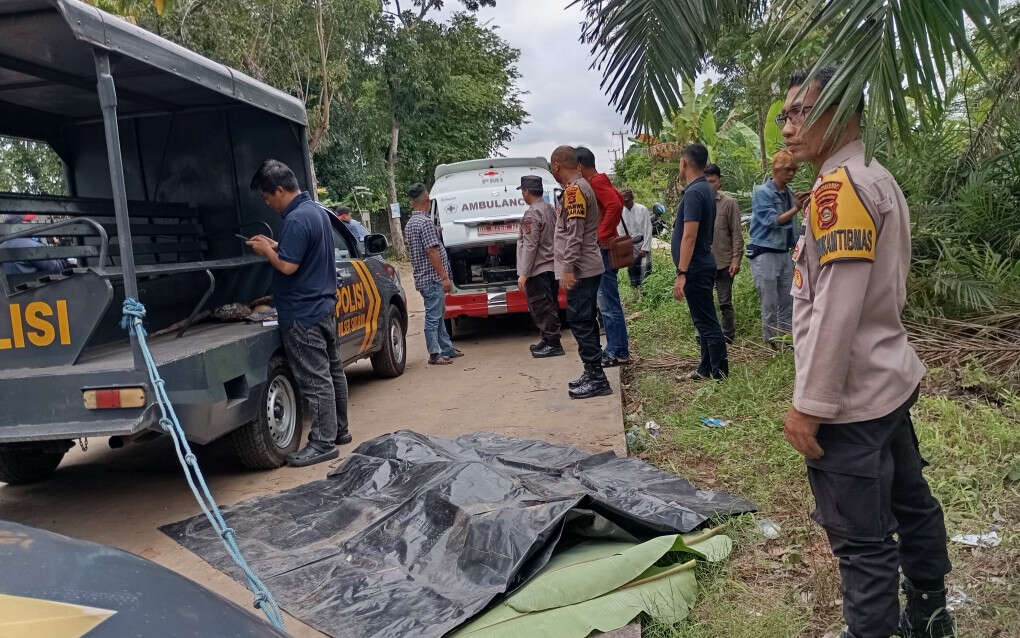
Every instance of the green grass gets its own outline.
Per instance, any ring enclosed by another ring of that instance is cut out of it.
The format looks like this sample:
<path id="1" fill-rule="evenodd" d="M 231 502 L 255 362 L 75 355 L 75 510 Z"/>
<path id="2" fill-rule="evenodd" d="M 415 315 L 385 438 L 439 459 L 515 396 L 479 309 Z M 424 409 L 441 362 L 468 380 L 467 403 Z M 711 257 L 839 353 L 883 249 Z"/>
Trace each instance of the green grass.
<path id="1" fill-rule="evenodd" d="M 794 374 L 792 350 L 775 353 L 762 345 L 757 297 L 751 284 L 748 263 L 736 279 L 734 292 L 739 334 L 730 352 L 731 377 L 721 383 L 697 384 L 677 378 L 696 366 L 697 349 L 686 305 L 672 300 L 673 273 L 666 255 L 656 255 L 655 270 L 640 292 L 629 290 L 623 275 L 620 284 L 628 310 L 632 348 L 639 360 L 625 378 L 625 418 L 629 426 L 655 419 L 663 431 L 639 456 L 692 481 L 700 487 L 729 491 L 754 500 L 761 508 L 757 516 L 743 516 L 726 523 L 737 544 L 731 561 L 701 575 L 702 594 L 691 618 L 674 627 L 647 623 L 644 634 L 655 638 L 750 637 L 815 637 L 841 624 L 837 569 L 822 531 L 809 517 L 813 504 L 801 457 L 783 440 L 782 423 L 792 395 Z M 1005 390 L 994 404 L 961 391 L 951 397 L 923 394 L 913 412 L 922 453 L 931 464 L 925 475 L 944 507 L 949 534 L 982 532 L 999 525 L 1003 543 L 994 549 L 975 549 L 949 543 L 954 569 L 948 583 L 961 589 L 975 602 L 957 612 L 960 637 L 986 638 L 1020 636 L 1020 485 L 1004 478 L 1020 460 L 1020 397 Z M 770 518 L 782 525 L 782 537 L 767 542 L 756 530 L 757 518 Z M 699 424 L 701 417 L 723 417 L 734 422 L 723 429 L 710 429 Z"/>

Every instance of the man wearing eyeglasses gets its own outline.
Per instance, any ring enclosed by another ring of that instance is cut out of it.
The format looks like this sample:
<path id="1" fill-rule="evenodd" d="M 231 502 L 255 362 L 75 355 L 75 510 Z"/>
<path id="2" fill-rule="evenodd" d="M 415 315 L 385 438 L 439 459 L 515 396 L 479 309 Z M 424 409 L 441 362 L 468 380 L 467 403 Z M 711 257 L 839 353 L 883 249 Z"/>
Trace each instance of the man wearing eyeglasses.
<path id="1" fill-rule="evenodd" d="M 875 160 L 868 162 L 860 135 L 863 96 L 856 112 L 830 136 L 825 133 L 836 115 L 836 105 L 822 107 L 817 100 L 837 70 L 825 67 L 810 80 L 807 72 L 794 73 L 780 120 L 787 147 L 796 161 L 812 163 L 818 174 L 805 214 L 804 229 L 793 253 L 793 331 L 796 377 L 793 401 L 785 421 L 785 438 L 806 458 L 808 477 L 817 505 L 812 517 L 823 527 L 840 565 L 846 638 L 941 638 L 955 635 L 953 619 L 946 607 L 945 576 L 950 570 L 942 510 L 921 473 L 924 465 L 910 416 L 925 369 L 909 343 L 901 318 L 911 254 L 908 206 L 893 176 Z M 900 569 L 907 603 L 902 616 L 899 612 Z"/>

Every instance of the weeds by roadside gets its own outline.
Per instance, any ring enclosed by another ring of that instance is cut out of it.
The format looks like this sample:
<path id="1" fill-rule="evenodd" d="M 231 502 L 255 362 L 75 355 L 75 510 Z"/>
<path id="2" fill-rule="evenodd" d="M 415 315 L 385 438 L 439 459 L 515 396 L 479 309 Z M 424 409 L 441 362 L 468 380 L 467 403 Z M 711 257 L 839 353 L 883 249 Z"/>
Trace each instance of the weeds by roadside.
<path id="1" fill-rule="evenodd" d="M 650 439 L 640 457 L 692 480 L 697 486 L 733 492 L 752 499 L 761 507 L 758 516 L 744 516 L 726 523 L 737 545 L 730 561 L 706 576 L 698 605 L 689 619 L 676 627 L 648 623 L 644 634 L 658 638 L 816 637 L 839 625 L 841 615 L 837 569 L 821 529 L 809 518 L 813 502 L 801 458 L 783 439 L 782 423 L 792 392 L 794 375 L 792 350 L 775 353 L 762 345 L 757 298 L 747 271 L 737 276 L 734 291 L 739 336 L 730 351 L 731 376 L 725 382 L 696 384 L 683 379 L 683 374 L 695 367 L 697 350 L 686 305 L 671 300 L 673 274 L 666 256 L 656 255 L 656 269 L 639 293 L 621 284 L 628 310 L 632 348 L 639 360 L 624 376 L 626 426 L 655 421 L 662 427 L 659 439 Z M 964 388 L 948 394 L 937 382 L 923 394 L 913 412 L 922 452 L 931 465 L 925 474 L 945 510 L 948 534 L 981 533 L 998 526 L 1003 544 L 993 548 L 972 548 L 949 543 L 955 571 L 948 578 L 953 594 L 964 593 L 969 601 L 956 610 L 961 637 L 1000 638 L 1020 635 L 1020 475 L 1020 394 L 974 368 L 961 376 L 979 388 L 995 387 L 994 403 Z M 781 525 L 780 537 L 769 541 L 757 530 L 756 520 L 770 518 Z M 733 423 L 720 429 L 701 426 L 701 417 L 722 417 Z"/>

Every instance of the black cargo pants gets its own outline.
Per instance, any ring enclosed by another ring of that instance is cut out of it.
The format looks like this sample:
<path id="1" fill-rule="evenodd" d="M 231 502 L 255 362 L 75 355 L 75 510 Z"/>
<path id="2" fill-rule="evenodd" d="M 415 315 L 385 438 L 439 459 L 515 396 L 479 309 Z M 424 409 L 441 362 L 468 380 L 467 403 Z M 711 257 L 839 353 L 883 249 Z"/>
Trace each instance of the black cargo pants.
<path id="1" fill-rule="evenodd" d="M 602 351 L 597 318 L 597 298 L 602 274 L 591 277 L 577 279 L 573 288 L 567 291 L 567 320 L 571 330 L 577 342 L 580 357 L 584 363 L 591 364 L 601 361 Z"/>
<path id="2" fill-rule="evenodd" d="M 561 333 L 558 296 L 559 292 L 559 285 L 552 271 L 541 273 L 525 280 L 525 292 L 529 309 L 544 341 L 550 345 L 560 345 Z"/>
<path id="3" fill-rule="evenodd" d="M 820 460 L 807 460 L 809 480 L 817 507 L 812 516 L 825 529 L 834 554 L 839 560 L 843 597 L 844 618 L 854 638 L 887 638 L 897 632 L 899 612 L 899 568 L 913 582 L 924 588 L 940 589 L 950 568 L 942 510 L 922 475 L 925 462 L 921 457 L 909 410 L 918 397 L 916 389 L 911 398 L 891 414 L 871 421 L 820 425 L 817 439 L 825 454 Z"/>
<path id="4" fill-rule="evenodd" d="M 346 378 L 340 356 L 336 317 L 331 313 L 318 322 L 308 325 L 297 322 L 280 322 L 279 327 L 288 361 L 300 391 L 310 412 L 309 444 L 323 450 L 334 449 L 336 435 L 349 432 L 347 407 L 348 391 Z"/>
<path id="5" fill-rule="evenodd" d="M 725 338 L 717 317 L 713 295 L 716 273 L 715 269 L 703 269 L 687 272 L 684 293 L 695 329 L 701 355 L 698 372 L 703 378 L 722 378 L 728 376 L 729 372 Z"/>

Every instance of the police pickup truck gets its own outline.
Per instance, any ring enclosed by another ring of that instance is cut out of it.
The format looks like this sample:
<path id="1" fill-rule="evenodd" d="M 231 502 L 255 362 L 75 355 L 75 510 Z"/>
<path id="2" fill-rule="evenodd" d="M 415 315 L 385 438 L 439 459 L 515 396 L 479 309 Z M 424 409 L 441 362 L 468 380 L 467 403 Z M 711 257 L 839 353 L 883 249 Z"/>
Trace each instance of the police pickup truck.
<path id="1" fill-rule="evenodd" d="M 63 161 L 69 197 L 0 193 L 0 481 L 15 484 L 39 480 L 53 472 L 76 439 L 105 436 L 113 447 L 162 435 L 140 347 L 119 325 L 125 296 L 144 302 L 150 348 L 189 440 L 200 445 L 228 436 L 241 461 L 251 469 L 278 467 L 301 443 L 303 401 L 286 361 L 277 328 L 257 314 L 231 322 L 203 320 L 213 308 L 250 306 L 268 294 L 273 270 L 245 246 L 243 236 L 276 233 L 282 221 L 248 188 L 249 178 L 268 156 L 288 163 L 306 187 L 311 175 L 303 104 L 294 98 L 77 0 L 20 0 L 0 7 L 0 134 L 48 142 Z M 377 374 L 392 378 L 405 370 L 407 311 L 405 296 L 396 270 L 382 258 L 387 238 L 372 234 L 357 242 L 341 221 L 324 209 L 333 226 L 338 290 L 337 315 L 342 357 L 346 363 L 369 357 Z"/>
<path id="2" fill-rule="evenodd" d="M 446 320 L 449 334 L 454 335 L 457 320 L 463 317 L 480 317 L 528 312 L 526 296 L 517 286 L 516 247 L 520 229 L 520 222 L 527 207 L 518 188 L 521 176 L 536 175 L 542 177 L 545 200 L 554 206 L 558 185 L 549 171 L 549 163 L 543 158 L 488 158 L 441 165 L 436 168 L 434 184 L 430 192 L 433 203 L 432 216 L 441 230 L 451 266 L 453 290 L 446 297 Z M 565 291 L 560 290 L 560 307 L 565 308 Z"/>

